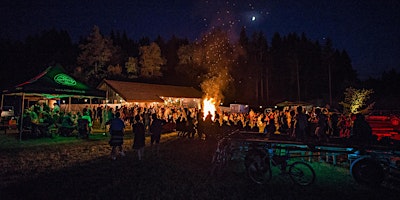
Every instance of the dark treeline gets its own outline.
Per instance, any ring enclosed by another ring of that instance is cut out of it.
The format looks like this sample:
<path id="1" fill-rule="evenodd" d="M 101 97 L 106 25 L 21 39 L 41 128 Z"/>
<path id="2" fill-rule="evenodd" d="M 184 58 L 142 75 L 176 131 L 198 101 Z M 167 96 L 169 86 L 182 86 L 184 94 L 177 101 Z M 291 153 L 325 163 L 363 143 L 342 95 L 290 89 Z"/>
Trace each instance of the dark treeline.
<path id="1" fill-rule="evenodd" d="M 262 32 L 247 33 L 243 28 L 238 41 L 229 41 L 233 51 L 239 52 L 229 67 L 229 72 L 232 79 L 229 84 L 222 92 L 226 103 L 246 103 L 252 105 L 272 105 L 283 100 L 296 101 L 306 101 L 321 105 L 332 103 L 333 107 L 340 108 L 338 103 L 343 100 L 345 88 L 350 87 L 371 89 L 375 91 L 371 100 L 376 102 L 375 107 L 382 109 L 398 109 L 397 103 L 399 96 L 400 74 L 394 70 L 384 72 L 380 78 L 370 78 L 366 80 L 359 80 L 356 73 L 351 64 L 351 59 L 345 51 L 333 48 L 333 43 L 329 38 L 321 42 L 311 40 L 304 34 L 291 33 L 287 35 L 274 34 L 269 41 Z M 128 38 L 127 34 L 113 31 L 106 36 L 95 31 L 89 36 L 81 39 L 78 43 L 74 43 L 66 31 L 51 29 L 36 35 L 27 37 L 25 41 L 15 41 L 7 39 L 0 39 L 1 64 L 0 85 L 2 89 L 13 86 L 30 79 L 51 65 L 60 64 L 72 75 L 79 80 L 83 81 L 94 87 L 104 78 L 132 81 L 192 86 L 200 89 L 201 82 L 205 80 L 207 71 L 202 68 L 196 68 L 194 63 L 186 62 L 182 64 L 185 55 L 184 48 L 196 45 L 202 47 L 199 41 L 190 41 L 184 38 L 172 37 L 168 39 L 159 36 L 154 41 L 146 37 L 136 40 Z M 156 55 L 152 55 L 146 59 L 144 55 L 146 51 L 152 52 L 159 47 L 161 58 Z M 104 56 L 108 59 L 96 59 L 96 53 Z M 158 62 L 149 64 L 149 60 L 157 60 Z M 187 59 L 195 59 L 194 53 Z"/>

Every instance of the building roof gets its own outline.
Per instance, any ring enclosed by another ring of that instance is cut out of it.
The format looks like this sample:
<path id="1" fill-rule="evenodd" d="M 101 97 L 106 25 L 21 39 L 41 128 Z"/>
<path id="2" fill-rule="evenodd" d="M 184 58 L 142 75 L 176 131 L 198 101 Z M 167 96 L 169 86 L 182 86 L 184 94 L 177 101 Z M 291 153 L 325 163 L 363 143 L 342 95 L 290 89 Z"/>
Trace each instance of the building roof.
<path id="1" fill-rule="evenodd" d="M 106 90 L 107 86 L 108 86 L 113 90 L 126 101 L 131 102 L 143 102 L 147 101 L 158 102 L 165 102 L 161 98 L 165 97 L 182 98 L 202 98 L 202 92 L 192 87 L 177 86 L 169 85 L 153 84 L 133 82 L 120 81 L 110 80 L 104 79 L 97 88 L 101 90 Z"/>

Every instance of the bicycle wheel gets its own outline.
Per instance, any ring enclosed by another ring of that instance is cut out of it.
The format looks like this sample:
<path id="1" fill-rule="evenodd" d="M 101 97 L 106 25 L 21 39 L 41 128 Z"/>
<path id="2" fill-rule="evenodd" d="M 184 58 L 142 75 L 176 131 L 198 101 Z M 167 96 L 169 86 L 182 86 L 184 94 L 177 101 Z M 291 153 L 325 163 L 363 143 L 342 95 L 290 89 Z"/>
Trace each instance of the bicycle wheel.
<path id="1" fill-rule="evenodd" d="M 356 181 L 357 182 L 361 184 L 373 186 L 380 185 L 384 179 L 385 175 L 383 168 L 378 162 L 370 158 L 360 158 L 356 160 L 355 160 L 351 166 L 350 168 L 350 172 L 352 176 Z"/>
<path id="2" fill-rule="evenodd" d="M 315 172 L 312 167 L 308 164 L 303 162 L 293 162 L 289 167 L 289 175 L 292 181 L 297 184 L 301 186 L 307 186 L 311 184 L 315 181 Z"/>
<path id="3" fill-rule="evenodd" d="M 247 166 L 246 170 L 248 175 L 252 181 L 258 184 L 264 184 L 271 180 L 272 175 L 272 172 L 269 160 L 268 158 L 264 160 L 259 155 L 258 157 L 256 156 L 251 163 Z"/>
<path id="4" fill-rule="evenodd" d="M 228 152 L 224 151 L 223 152 L 219 152 L 214 154 L 212 162 L 211 173 L 212 176 L 220 177 L 223 173 L 223 171 L 227 165 L 230 158 L 230 154 Z"/>
<path id="5" fill-rule="evenodd" d="M 210 173 L 211 176 L 215 176 L 217 177 L 221 176 L 224 164 L 222 160 L 223 159 L 221 153 L 215 153 L 212 160 L 211 164 L 212 164 L 211 168 Z"/>

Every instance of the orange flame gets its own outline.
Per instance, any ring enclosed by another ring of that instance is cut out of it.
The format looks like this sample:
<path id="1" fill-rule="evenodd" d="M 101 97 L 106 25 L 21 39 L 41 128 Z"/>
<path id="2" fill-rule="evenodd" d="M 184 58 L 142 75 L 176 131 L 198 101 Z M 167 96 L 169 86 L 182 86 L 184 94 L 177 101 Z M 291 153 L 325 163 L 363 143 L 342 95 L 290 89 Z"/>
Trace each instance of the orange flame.
<path id="1" fill-rule="evenodd" d="M 215 116 L 215 110 L 216 112 L 215 102 L 214 98 L 207 98 L 203 100 L 203 119 L 204 121 L 209 112 L 210 113 L 212 117 L 211 117 L 214 122 Z"/>

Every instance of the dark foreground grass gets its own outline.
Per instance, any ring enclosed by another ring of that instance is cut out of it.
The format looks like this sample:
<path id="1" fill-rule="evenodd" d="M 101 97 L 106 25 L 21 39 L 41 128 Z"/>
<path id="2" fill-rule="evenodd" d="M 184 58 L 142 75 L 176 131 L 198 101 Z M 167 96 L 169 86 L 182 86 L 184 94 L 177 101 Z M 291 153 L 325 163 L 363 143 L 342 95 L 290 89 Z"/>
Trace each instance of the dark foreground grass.
<path id="1" fill-rule="evenodd" d="M 110 148 L 107 143 L 107 137 L 85 141 L 69 139 L 76 142 L 64 142 L 60 144 L 40 145 L 23 148 L 2 149 L 0 157 L 1 167 L 0 199 L 145 199 L 340 199 L 399 199 L 399 191 L 393 188 L 383 187 L 368 188 L 357 184 L 351 177 L 347 168 L 339 167 L 334 167 L 328 164 L 316 162 L 311 163 L 317 174 L 316 184 L 306 187 L 301 187 L 293 185 L 288 177 L 280 176 L 275 173 L 269 185 L 258 185 L 251 182 L 246 176 L 243 166 L 243 161 L 239 159 L 231 161 L 221 178 L 209 177 L 210 162 L 212 154 L 215 149 L 215 143 L 198 140 L 190 140 L 177 138 L 176 134 L 163 135 L 163 142 L 159 156 L 153 155 L 150 148 L 146 148 L 144 160 L 138 161 L 136 153 L 131 150 L 132 136 L 127 134 L 124 147 L 127 151 L 127 155 L 114 161 L 109 159 Z"/>

